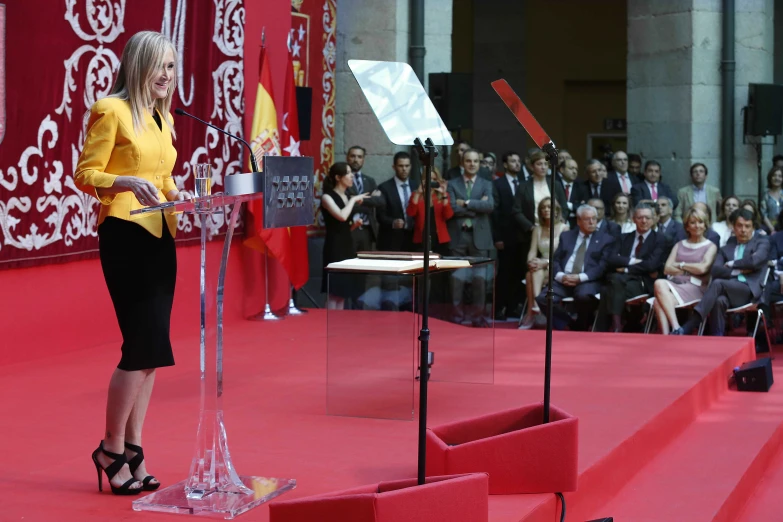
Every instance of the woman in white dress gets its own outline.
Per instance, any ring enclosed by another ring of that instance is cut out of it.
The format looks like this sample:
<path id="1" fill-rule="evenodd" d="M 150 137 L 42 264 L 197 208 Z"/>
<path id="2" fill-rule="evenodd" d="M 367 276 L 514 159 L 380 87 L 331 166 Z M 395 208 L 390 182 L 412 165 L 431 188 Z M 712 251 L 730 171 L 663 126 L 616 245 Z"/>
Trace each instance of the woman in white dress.
<path id="1" fill-rule="evenodd" d="M 570 227 L 562 221 L 560 205 L 555 203 L 554 219 L 552 219 L 552 200 L 549 196 L 538 203 L 537 213 L 539 224 L 535 226 L 532 232 L 532 240 L 530 249 L 527 256 L 528 270 L 526 277 L 526 287 L 529 307 L 519 329 L 529 329 L 535 324 L 535 314 L 541 313 L 534 298 L 541 293 L 544 283 L 548 279 L 549 269 L 549 256 L 550 250 L 555 251 L 559 243 L 560 234 Z M 550 226 L 554 226 L 554 234 L 555 240 L 554 245 L 550 245 Z"/>
<path id="2" fill-rule="evenodd" d="M 740 208 L 741 202 L 739 198 L 733 195 L 725 198 L 722 203 L 721 208 L 721 212 L 718 217 L 716 222 L 712 224 L 712 228 L 720 237 L 720 247 L 725 246 L 728 240 L 733 234 L 731 225 L 728 220 L 729 216 L 736 210 Z"/>

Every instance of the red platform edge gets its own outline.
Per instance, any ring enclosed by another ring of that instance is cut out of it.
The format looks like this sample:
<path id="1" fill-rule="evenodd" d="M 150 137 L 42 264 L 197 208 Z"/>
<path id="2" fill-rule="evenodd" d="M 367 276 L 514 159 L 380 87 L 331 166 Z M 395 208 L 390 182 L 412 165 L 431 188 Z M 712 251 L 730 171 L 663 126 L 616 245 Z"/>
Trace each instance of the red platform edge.
<path id="1" fill-rule="evenodd" d="M 427 473 L 434 475 L 447 475 L 459 473 L 484 472 L 489 473 L 489 494 L 547 493 L 573 491 L 577 490 L 578 462 L 578 419 L 559 408 L 550 407 L 550 423 L 543 424 L 544 405 L 539 403 L 467 419 L 430 428 L 427 432 Z"/>
<path id="2" fill-rule="evenodd" d="M 316 520 L 323 522 L 488 522 L 488 476 L 482 473 L 428 477 L 424 485 L 419 486 L 416 479 L 410 479 L 378 483 L 327 494 L 271 503 L 269 507 L 270 522 L 308 522 Z"/>

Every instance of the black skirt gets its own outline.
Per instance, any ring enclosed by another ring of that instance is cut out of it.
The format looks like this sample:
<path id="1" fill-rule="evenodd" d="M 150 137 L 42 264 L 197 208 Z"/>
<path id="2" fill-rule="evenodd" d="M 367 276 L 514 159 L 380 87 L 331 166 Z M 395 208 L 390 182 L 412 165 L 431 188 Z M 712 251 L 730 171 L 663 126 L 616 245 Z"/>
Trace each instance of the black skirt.
<path id="1" fill-rule="evenodd" d="M 177 264 L 174 241 L 164 220 L 162 238 L 156 238 L 140 225 L 119 218 L 107 217 L 98 229 L 100 259 L 105 280 L 112 300 L 123 339 L 121 359 L 117 367 L 128 372 L 174 365 L 174 361 L 170 337 L 170 320 L 176 280 Z"/>

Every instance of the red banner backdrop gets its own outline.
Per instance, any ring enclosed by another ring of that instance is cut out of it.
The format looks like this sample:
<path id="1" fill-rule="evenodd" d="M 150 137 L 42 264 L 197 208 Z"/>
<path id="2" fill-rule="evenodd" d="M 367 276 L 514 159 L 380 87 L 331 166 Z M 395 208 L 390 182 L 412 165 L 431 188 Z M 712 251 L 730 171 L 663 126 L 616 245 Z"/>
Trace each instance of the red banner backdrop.
<path id="1" fill-rule="evenodd" d="M 72 175 L 83 143 L 85 117 L 95 100 L 107 95 L 111 89 L 125 42 L 139 30 L 160 30 L 173 38 L 181 59 L 178 67 L 179 85 L 173 103 L 233 133 L 242 134 L 243 103 L 244 9 L 243 0 L 150 0 L 130 3 L 125 0 L 26 0 L 5 4 L 6 42 L 16 42 L 12 50 L 3 43 L 6 54 L 4 73 L 7 128 L 0 149 L 0 268 L 71 260 L 94 255 L 97 250 L 96 220 L 98 203 L 75 188 Z M 242 171 L 240 144 L 192 120 L 176 119 L 178 160 L 173 175 L 179 188 L 191 189 L 193 164 L 211 162 L 213 169 L 213 185 L 218 192 L 224 176 Z M 194 216 L 182 216 L 178 240 L 196 237 L 200 223 Z M 216 233 L 225 225 L 222 214 L 209 225 Z"/>

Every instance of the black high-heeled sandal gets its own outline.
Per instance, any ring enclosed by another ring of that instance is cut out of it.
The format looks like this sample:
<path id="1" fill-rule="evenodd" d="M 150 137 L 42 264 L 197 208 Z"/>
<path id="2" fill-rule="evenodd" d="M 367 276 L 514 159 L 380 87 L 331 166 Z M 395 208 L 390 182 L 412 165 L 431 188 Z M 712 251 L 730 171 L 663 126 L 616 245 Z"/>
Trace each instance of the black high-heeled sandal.
<path id="1" fill-rule="evenodd" d="M 102 493 L 102 473 L 105 472 L 109 481 L 118 473 L 127 462 L 126 457 L 124 453 L 118 454 L 110 452 L 104 449 L 102 440 L 100 445 L 92 454 L 92 459 L 96 467 L 98 478 L 98 488 Z M 110 483 L 112 493 L 116 495 L 138 495 L 142 490 L 142 488 L 135 488 L 131 489 L 130 486 L 139 481 L 132 477 L 119 487 L 117 487 Z M 98 459 L 99 451 L 108 457 L 114 460 L 108 467 L 104 468 L 100 463 Z"/>
<path id="2" fill-rule="evenodd" d="M 140 446 L 125 442 L 125 446 L 127 449 L 136 453 L 134 457 L 128 461 L 128 463 L 131 473 L 135 475 L 136 471 L 144 459 L 143 448 Z M 160 481 L 150 485 L 150 481 L 157 480 L 153 475 L 148 475 L 141 480 L 144 491 L 153 491 L 159 488 Z"/>

